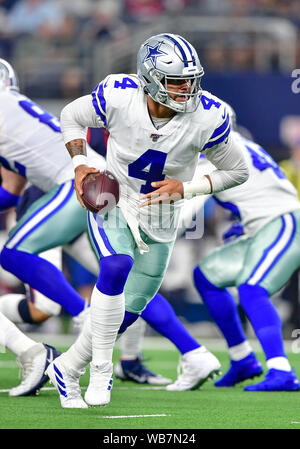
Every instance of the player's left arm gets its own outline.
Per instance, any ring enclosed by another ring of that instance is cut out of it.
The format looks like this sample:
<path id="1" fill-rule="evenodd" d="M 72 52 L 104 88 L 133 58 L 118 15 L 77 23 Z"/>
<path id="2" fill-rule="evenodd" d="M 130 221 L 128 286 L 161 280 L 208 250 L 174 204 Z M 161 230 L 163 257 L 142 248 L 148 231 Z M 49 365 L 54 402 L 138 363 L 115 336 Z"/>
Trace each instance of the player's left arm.
<path id="1" fill-rule="evenodd" d="M 0 167 L 0 174 L 2 181 L 0 188 L 0 211 L 6 210 L 17 205 L 22 195 L 25 186 L 27 182 L 25 178 L 18 174 L 4 168 L 5 167 Z"/>
<path id="2" fill-rule="evenodd" d="M 228 141 L 223 141 L 220 145 L 210 148 L 205 151 L 206 158 L 218 169 L 213 171 L 208 175 L 204 175 L 209 179 L 211 186 L 211 193 L 216 193 L 236 186 L 244 183 L 249 178 L 249 171 L 244 152 L 242 143 L 237 139 L 233 133 L 230 133 L 228 137 Z M 203 192 L 199 192 L 200 195 Z"/>
<path id="3" fill-rule="evenodd" d="M 216 193 L 238 185 L 243 183 L 247 180 L 249 175 L 248 168 L 243 152 L 244 151 L 241 145 L 233 135 L 229 134 L 228 140 L 205 151 L 205 157 L 217 168 L 213 172 L 188 182 L 183 183 L 175 179 L 170 179 L 158 182 L 153 182 L 151 185 L 158 188 L 154 191 L 142 196 L 141 200 L 147 200 L 140 204 L 140 207 L 160 202 L 164 202 L 171 198 L 173 202 L 184 197 L 188 199 L 198 195 Z"/>

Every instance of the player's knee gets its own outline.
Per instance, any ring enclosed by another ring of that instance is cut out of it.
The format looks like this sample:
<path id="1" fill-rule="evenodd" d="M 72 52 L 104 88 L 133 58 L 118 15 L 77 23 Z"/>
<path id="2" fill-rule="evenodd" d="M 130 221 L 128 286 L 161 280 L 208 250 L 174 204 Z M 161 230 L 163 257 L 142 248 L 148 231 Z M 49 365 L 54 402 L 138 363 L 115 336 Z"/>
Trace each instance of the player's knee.
<path id="1" fill-rule="evenodd" d="M 133 264 L 133 260 L 130 256 L 121 254 L 123 255 L 114 255 L 103 258 L 100 262 L 100 272 L 99 277 L 97 283 L 97 287 L 102 293 L 110 295 L 116 295 L 122 293 L 128 276 Z"/>
<path id="2" fill-rule="evenodd" d="M 202 266 L 198 265 L 194 268 L 193 272 L 193 276 L 194 284 L 198 291 L 201 292 L 205 290 L 213 288 L 214 286 L 207 278 L 204 273 L 203 270 Z"/>
<path id="3" fill-rule="evenodd" d="M 11 263 L 11 250 L 7 249 L 9 248 L 4 247 L 1 252 L 0 255 L 0 263 L 3 268 L 8 271 L 10 271 Z"/>
<path id="4" fill-rule="evenodd" d="M 152 300 L 148 303 L 143 311 L 142 310 L 141 316 L 148 324 L 153 325 L 153 323 L 161 327 L 167 326 L 170 321 L 176 316 L 174 310 L 166 299 L 159 293 L 157 293 Z"/>
<path id="5" fill-rule="evenodd" d="M 238 290 L 240 303 L 246 312 L 250 313 L 253 307 L 254 313 L 257 308 L 257 301 L 260 301 L 265 298 L 269 298 L 269 295 L 266 289 L 259 285 L 252 285 L 245 283 L 243 283 L 238 286 Z"/>

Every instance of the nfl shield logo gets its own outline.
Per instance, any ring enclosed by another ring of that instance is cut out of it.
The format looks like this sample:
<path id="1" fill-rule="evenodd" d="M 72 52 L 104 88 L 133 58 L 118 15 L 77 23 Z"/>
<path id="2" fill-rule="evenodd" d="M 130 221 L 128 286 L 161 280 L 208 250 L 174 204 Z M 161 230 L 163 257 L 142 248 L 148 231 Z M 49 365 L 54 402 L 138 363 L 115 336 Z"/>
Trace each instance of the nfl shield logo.
<path id="1" fill-rule="evenodd" d="M 151 134 L 150 137 L 154 143 L 155 142 L 159 139 L 160 136 L 161 138 L 161 135 L 157 134 Z"/>

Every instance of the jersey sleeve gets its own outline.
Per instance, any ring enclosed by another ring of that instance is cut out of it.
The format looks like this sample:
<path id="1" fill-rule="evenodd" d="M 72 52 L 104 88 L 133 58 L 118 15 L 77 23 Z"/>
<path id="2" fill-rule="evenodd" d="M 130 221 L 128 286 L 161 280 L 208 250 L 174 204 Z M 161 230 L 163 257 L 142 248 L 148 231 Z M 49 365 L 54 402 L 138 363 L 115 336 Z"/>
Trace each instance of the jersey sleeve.
<path id="1" fill-rule="evenodd" d="M 87 131 L 88 127 L 92 127 L 96 128 L 103 127 L 104 123 L 100 120 L 94 109 L 91 99 L 91 95 L 86 95 L 75 100 L 64 107 L 61 113 L 60 119 L 61 123 L 61 130 L 65 144 L 73 140 L 78 139 L 82 139 L 86 140 L 87 136 Z"/>
<path id="2" fill-rule="evenodd" d="M 107 108 L 106 97 L 104 94 L 104 86 L 107 87 L 107 84 L 108 78 L 107 78 L 101 82 L 96 86 L 92 92 L 92 102 L 95 112 L 103 124 L 104 127 L 108 126 L 107 125 L 107 121 L 106 112 Z"/>
<path id="3" fill-rule="evenodd" d="M 226 105 L 221 105 L 219 117 L 216 121 L 216 125 L 214 126 L 214 130 L 209 139 L 205 144 L 202 149 L 202 151 L 212 148 L 216 148 L 219 146 L 225 145 L 228 141 L 231 130 L 231 123 L 229 113 L 225 106 Z M 223 112 L 221 116 L 222 110 Z"/>

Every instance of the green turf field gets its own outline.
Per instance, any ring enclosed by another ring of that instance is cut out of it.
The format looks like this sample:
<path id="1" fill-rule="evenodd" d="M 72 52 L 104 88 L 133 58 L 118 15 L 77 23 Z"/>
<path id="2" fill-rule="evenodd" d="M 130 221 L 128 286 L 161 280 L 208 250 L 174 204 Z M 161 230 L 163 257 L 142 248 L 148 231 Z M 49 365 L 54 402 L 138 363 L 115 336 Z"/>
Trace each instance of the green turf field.
<path id="1" fill-rule="evenodd" d="M 47 383 L 46 388 L 41 391 L 39 397 L 11 398 L 4 390 L 12 387 L 19 383 L 18 374 L 18 367 L 12 354 L 8 351 L 0 356 L 0 389 L 0 429 L 7 429 L 300 429 L 300 392 L 283 392 L 259 393 L 243 392 L 243 385 L 257 382 L 260 378 L 226 389 L 216 389 L 211 381 L 203 385 L 201 391 L 173 392 L 164 391 L 163 387 L 153 387 L 140 385 L 130 382 L 124 382 L 115 379 L 110 406 L 102 408 L 92 408 L 80 410 L 69 410 L 61 408 L 57 392 Z M 162 344 L 163 349 L 144 349 L 144 356 L 148 367 L 175 380 L 178 357 L 178 352 L 172 348 L 166 350 Z M 300 377 L 300 354 L 289 353 L 289 359 Z M 220 359 L 224 373 L 228 363 L 225 351 L 213 350 L 214 354 Z M 87 372 L 81 382 L 84 391 L 88 382 Z M 263 354 L 258 351 L 257 355 L 264 364 Z"/>

